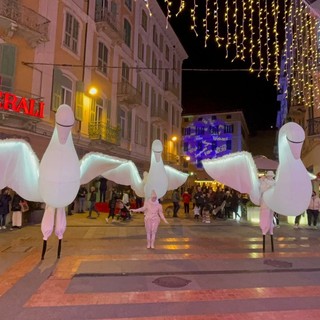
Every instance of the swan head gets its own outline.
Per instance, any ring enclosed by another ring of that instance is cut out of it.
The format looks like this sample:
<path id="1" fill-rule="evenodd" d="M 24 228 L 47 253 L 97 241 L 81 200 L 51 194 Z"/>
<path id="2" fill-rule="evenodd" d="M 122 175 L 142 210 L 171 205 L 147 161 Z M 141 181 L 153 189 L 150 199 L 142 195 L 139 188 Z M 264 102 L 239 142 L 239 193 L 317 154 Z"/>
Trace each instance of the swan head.
<path id="1" fill-rule="evenodd" d="M 154 140 L 152 144 L 152 151 L 155 157 L 157 163 L 158 162 L 161 160 L 161 155 L 163 150 L 163 146 L 161 141 L 159 140 Z"/>
<path id="2" fill-rule="evenodd" d="M 66 105 L 67 104 L 63 104 L 61 105 L 60 105 L 56 113 L 56 118 L 55 116 L 56 121 L 56 125 L 58 136 L 59 141 L 61 144 L 65 144 L 68 138 L 75 121 L 74 114 L 70 106 Z"/>
<path id="3" fill-rule="evenodd" d="M 302 146 L 305 139 L 305 133 L 302 127 L 296 123 L 294 122 L 289 122 L 284 125 L 280 130 L 279 135 L 279 152 L 282 148 L 283 147 L 280 145 L 286 144 L 288 145 L 291 152 L 294 158 L 294 159 L 298 160 L 300 158 L 301 154 Z"/>

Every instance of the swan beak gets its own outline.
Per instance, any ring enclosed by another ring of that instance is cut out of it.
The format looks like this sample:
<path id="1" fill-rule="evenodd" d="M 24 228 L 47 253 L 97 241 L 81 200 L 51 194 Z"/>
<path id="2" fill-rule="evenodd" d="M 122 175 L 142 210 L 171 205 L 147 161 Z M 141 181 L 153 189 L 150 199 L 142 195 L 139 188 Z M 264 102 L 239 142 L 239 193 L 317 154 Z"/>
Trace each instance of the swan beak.
<path id="1" fill-rule="evenodd" d="M 57 129 L 58 137 L 60 144 L 64 145 L 66 142 L 70 134 L 72 126 L 62 126 L 58 124 L 57 125 Z"/>
<path id="2" fill-rule="evenodd" d="M 161 152 L 154 152 L 155 158 L 157 163 L 158 162 L 161 160 Z"/>
<path id="3" fill-rule="evenodd" d="M 56 114 L 56 124 L 58 135 L 59 142 L 63 145 L 65 144 L 70 134 L 70 133 L 75 121 L 74 115 L 72 110 L 71 107 L 65 104 L 63 104 L 59 106 L 59 107 Z"/>
<path id="4" fill-rule="evenodd" d="M 154 154 L 156 162 L 162 161 L 161 160 L 161 155 L 163 150 L 163 146 L 160 140 L 154 140 L 152 144 L 152 150 Z"/>
<path id="5" fill-rule="evenodd" d="M 303 142 L 289 142 L 290 149 L 293 156 L 295 160 L 296 160 L 300 159 L 301 155 L 301 153 Z"/>

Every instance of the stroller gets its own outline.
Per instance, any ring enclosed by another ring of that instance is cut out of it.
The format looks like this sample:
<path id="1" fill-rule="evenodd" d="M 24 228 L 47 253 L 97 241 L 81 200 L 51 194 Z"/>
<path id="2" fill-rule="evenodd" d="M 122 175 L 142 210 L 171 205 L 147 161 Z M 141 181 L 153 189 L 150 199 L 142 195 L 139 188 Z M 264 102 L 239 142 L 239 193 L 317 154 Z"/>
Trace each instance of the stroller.
<path id="1" fill-rule="evenodd" d="M 128 204 L 124 204 L 123 201 L 119 200 L 118 201 L 119 213 L 118 220 L 121 219 L 122 221 L 131 220 L 130 206 L 129 202 Z"/>

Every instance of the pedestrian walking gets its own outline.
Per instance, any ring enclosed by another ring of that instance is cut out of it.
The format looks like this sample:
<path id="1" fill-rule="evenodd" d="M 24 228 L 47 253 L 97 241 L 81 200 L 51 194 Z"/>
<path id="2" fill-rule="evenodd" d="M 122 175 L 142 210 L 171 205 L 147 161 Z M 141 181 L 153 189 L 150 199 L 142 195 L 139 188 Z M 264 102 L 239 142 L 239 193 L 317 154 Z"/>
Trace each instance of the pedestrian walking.
<path id="1" fill-rule="evenodd" d="M 317 224 L 320 207 L 320 199 L 317 195 L 315 191 L 313 191 L 312 194 L 311 198 L 307 211 L 308 225 L 309 227 L 313 226 L 314 229 L 317 229 Z"/>
<path id="2" fill-rule="evenodd" d="M 85 209 L 86 195 L 87 197 L 88 192 L 85 186 L 83 185 L 81 185 L 79 189 L 78 194 L 77 193 L 79 207 L 78 210 L 79 213 L 84 213 Z"/>
<path id="3" fill-rule="evenodd" d="M 96 208 L 96 197 L 97 197 L 95 188 L 93 185 L 90 189 L 90 194 L 89 203 L 90 201 L 89 208 L 89 214 L 87 218 L 92 218 L 92 211 L 95 211 L 97 213 L 97 217 L 101 216 L 100 215 L 100 214 Z"/>
<path id="4" fill-rule="evenodd" d="M 180 199 L 180 197 L 178 189 L 177 189 L 175 190 L 174 190 L 172 195 L 173 209 L 173 217 L 178 217 L 178 212 L 180 208 L 180 203 L 179 205 Z"/>
<path id="5" fill-rule="evenodd" d="M 10 205 L 11 197 L 9 193 L 9 189 L 8 188 L 4 188 L 1 193 L 0 196 L 0 229 L 6 229 L 6 217 L 10 210 L 9 209 Z"/>

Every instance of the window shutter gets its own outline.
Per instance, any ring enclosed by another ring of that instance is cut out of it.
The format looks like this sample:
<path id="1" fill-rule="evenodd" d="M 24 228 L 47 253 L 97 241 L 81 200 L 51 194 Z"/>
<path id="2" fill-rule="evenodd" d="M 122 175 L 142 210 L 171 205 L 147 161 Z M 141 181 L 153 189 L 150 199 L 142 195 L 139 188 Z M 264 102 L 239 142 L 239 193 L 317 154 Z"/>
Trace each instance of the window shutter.
<path id="1" fill-rule="evenodd" d="M 1 74 L 6 76 L 13 77 L 14 77 L 15 73 L 16 53 L 16 47 L 10 44 L 2 44 L 0 45 L 1 51 Z"/>
<path id="2" fill-rule="evenodd" d="M 75 115 L 75 119 L 79 121 L 82 121 L 83 119 L 83 107 L 84 89 L 84 83 L 81 81 L 77 81 L 76 84 L 76 98 Z"/>
<path id="3" fill-rule="evenodd" d="M 57 110 L 60 105 L 62 100 L 61 93 L 61 84 L 63 76 L 63 75 L 60 69 L 56 68 L 54 68 L 53 73 L 53 78 L 52 95 L 51 108 L 53 111 L 57 111 Z"/>
<path id="4" fill-rule="evenodd" d="M 128 129 L 127 133 L 128 131 L 127 137 L 128 135 L 128 140 L 130 139 L 131 141 L 131 133 L 132 117 L 132 111 L 130 111 L 127 113 L 128 121 Z"/>

